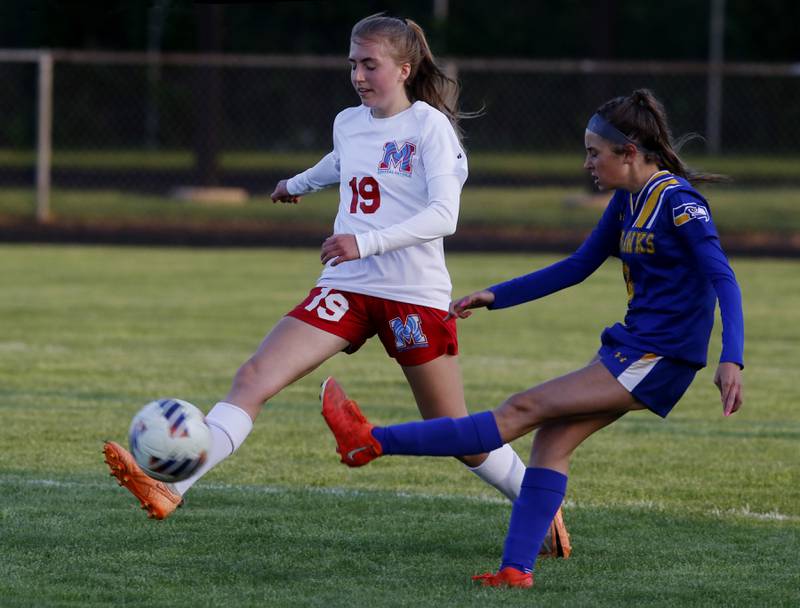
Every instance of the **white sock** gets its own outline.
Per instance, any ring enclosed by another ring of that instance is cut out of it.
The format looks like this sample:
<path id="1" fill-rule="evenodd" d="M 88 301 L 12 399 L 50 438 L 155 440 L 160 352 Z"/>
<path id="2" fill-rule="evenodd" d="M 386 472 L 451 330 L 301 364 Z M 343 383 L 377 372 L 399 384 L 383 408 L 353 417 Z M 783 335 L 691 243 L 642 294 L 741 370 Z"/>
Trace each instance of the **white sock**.
<path id="1" fill-rule="evenodd" d="M 487 459 L 476 467 L 467 467 L 474 473 L 483 480 L 497 489 L 512 502 L 519 496 L 522 481 L 526 468 L 523 462 L 509 444 L 504 444 L 503 446 L 489 453 Z"/>
<path id="2" fill-rule="evenodd" d="M 184 480 L 171 485 L 178 494 L 183 495 L 199 479 L 215 466 L 234 453 L 244 441 L 252 429 L 253 421 L 247 413 L 236 405 L 225 402 L 218 402 L 209 412 L 205 419 L 211 432 L 212 441 L 206 461 L 194 475 Z"/>

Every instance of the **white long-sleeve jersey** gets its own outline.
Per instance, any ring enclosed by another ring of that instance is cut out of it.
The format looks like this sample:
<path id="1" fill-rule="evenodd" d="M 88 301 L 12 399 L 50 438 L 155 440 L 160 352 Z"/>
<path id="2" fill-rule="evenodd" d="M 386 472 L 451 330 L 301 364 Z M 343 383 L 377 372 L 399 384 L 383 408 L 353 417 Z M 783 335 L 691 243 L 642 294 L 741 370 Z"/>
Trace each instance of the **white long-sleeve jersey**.
<path id="1" fill-rule="evenodd" d="M 417 101 L 409 109 L 387 118 L 375 119 L 366 106 L 345 109 L 335 118 L 333 130 L 334 148 L 317 165 L 290 179 L 286 187 L 291 194 L 302 195 L 339 182 L 340 202 L 333 233 L 355 234 L 361 258 L 324 268 L 317 285 L 447 310 L 451 295 L 451 282 L 444 260 L 443 237 L 454 233 L 457 223 L 461 189 L 468 175 L 467 159 L 451 124 L 444 114 L 424 102 Z"/>

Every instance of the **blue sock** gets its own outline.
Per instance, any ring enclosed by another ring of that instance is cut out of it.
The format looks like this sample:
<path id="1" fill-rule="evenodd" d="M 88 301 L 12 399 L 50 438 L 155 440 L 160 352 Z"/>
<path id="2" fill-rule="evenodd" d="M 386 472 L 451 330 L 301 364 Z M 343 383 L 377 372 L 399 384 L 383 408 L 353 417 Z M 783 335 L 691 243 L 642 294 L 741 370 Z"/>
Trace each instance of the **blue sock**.
<path id="1" fill-rule="evenodd" d="M 373 427 L 372 434 L 381 444 L 384 454 L 442 456 L 455 456 L 485 453 L 501 447 L 503 443 L 493 413 L 488 411 L 456 419 L 446 417 L 382 427 Z"/>
<path id="2" fill-rule="evenodd" d="M 514 502 L 502 558 L 501 569 L 508 566 L 524 572 L 531 572 L 539 550 L 551 523 L 564 498 L 567 484 L 567 476 L 551 469 L 541 468 L 526 468 L 519 496 Z"/>

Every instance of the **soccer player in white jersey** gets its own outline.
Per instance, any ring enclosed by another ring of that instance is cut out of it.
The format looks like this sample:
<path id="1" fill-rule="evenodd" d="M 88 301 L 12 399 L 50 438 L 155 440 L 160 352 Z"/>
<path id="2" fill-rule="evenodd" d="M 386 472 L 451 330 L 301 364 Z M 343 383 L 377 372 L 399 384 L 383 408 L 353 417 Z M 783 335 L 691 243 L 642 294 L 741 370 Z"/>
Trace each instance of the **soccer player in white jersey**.
<path id="1" fill-rule="evenodd" d="M 375 14 L 360 21 L 352 30 L 349 58 L 352 82 L 362 104 L 342 111 L 333 122 L 333 150 L 310 169 L 278 183 L 272 195 L 273 201 L 296 203 L 300 196 L 338 183 L 341 196 L 333 234 L 322 243 L 321 260 L 325 267 L 314 289 L 269 332 L 254 355 L 238 370 L 229 394 L 209 411 L 207 418 L 214 440 L 209 460 L 193 477 L 168 487 L 143 475 L 123 447 L 109 441 L 105 447 L 106 460 L 117 479 L 138 498 L 151 517 L 164 519 L 181 503 L 183 494 L 205 473 L 241 446 L 266 401 L 340 351 L 354 353 L 369 338 L 377 334 L 388 352 L 402 367 L 423 418 L 467 416 L 459 365 L 455 318 L 445 320 L 451 296 L 451 283 L 444 259 L 443 238 L 456 230 L 461 189 L 468 175 L 467 160 L 457 132 L 457 84 L 437 67 L 422 29 L 414 21 Z M 507 444 L 491 453 L 459 457 L 480 477 L 514 501 L 518 494 L 525 466 Z M 554 548 L 567 556 L 570 548 L 559 512 L 554 521 Z"/>

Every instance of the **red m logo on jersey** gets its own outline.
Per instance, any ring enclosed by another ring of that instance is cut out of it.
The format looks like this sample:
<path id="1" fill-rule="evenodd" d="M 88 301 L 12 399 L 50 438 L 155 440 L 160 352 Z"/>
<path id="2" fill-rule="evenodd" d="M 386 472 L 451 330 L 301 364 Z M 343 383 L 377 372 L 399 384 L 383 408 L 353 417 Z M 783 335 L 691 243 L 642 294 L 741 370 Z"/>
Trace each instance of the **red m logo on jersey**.
<path id="1" fill-rule="evenodd" d="M 412 173 L 412 158 L 415 152 L 416 148 L 415 144 L 405 141 L 400 149 L 395 141 L 385 142 L 383 149 L 383 157 L 378 168 L 378 172 L 391 172 L 410 176 Z"/>

